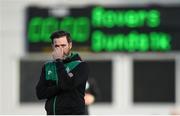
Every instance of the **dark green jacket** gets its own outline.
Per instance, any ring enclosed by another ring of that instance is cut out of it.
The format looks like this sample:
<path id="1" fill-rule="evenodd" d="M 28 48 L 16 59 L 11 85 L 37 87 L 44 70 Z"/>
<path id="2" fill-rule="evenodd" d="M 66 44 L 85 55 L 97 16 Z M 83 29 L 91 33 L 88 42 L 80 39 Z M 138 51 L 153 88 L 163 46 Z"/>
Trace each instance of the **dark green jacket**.
<path id="1" fill-rule="evenodd" d="M 41 99 L 47 99 L 45 106 L 48 115 L 59 114 L 72 114 L 74 115 L 83 114 L 85 109 L 84 96 L 86 82 L 88 78 L 88 73 L 89 73 L 88 69 L 87 64 L 86 62 L 82 61 L 78 54 L 76 54 L 72 53 L 70 57 L 65 60 L 61 61 L 62 60 L 50 61 L 48 62 L 43 66 L 41 74 L 40 79 L 36 87 L 36 93 L 38 98 Z"/>

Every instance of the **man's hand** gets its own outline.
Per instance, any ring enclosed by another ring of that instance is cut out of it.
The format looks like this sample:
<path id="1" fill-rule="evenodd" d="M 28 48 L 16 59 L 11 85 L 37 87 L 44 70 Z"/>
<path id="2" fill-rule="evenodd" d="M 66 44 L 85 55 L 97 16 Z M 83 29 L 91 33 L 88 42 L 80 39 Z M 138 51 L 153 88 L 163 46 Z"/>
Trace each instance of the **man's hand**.
<path id="1" fill-rule="evenodd" d="M 57 60 L 55 59 L 61 59 L 62 61 L 63 57 L 63 50 L 61 46 L 57 47 L 55 47 L 53 52 L 52 53 L 53 59 Z"/>
<path id="2" fill-rule="evenodd" d="M 86 105 L 90 105 L 94 103 L 95 99 L 95 97 L 91 94 L 87 93 L 86 92 L 84 97 L 85 103 Z"/>

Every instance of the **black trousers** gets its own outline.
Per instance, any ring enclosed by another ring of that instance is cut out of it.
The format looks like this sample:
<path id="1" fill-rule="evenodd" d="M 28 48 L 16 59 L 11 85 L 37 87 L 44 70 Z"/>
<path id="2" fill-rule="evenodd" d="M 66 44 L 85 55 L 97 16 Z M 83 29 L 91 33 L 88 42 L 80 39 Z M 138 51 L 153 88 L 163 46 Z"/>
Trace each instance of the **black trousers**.
<path id="1" fill-rule="evenodd" d="M 76 109 L 68 108 L 63 109 L 65 108 L 58 108 L 61 110 L 57 110 L 56 109 L 55 114 L 53 113 L 55 112 L 48 112 L 47 110 L 47 115 L 85 115 L 89 115 L 85 113 L 88 113 L 86 112 L 86 108 L 80 109 L 82 108 L 78 109 L 80 108 Z"/>

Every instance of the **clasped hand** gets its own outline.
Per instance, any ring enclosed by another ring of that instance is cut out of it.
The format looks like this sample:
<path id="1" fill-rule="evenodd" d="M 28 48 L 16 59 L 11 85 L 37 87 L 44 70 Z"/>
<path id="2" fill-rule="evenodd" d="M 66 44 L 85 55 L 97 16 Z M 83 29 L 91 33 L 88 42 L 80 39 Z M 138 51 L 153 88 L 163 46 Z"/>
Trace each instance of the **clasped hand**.
<path id="1" fill-rule="evenodd" d="M 61 59 L 62 61 L 63 57 L 63 49 L 60 45 L 59 47 L 55 47 L 52 53 L 53 59 L 57 60 L 55 59 Z"/>

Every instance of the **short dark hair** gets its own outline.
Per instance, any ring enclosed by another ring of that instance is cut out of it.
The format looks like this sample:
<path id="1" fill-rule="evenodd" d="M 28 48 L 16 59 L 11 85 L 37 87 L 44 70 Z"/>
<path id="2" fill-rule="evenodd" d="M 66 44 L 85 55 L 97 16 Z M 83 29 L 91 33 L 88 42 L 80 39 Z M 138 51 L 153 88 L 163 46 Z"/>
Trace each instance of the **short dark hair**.
<path id="1" fill-rule="evenodd" d="M 58 30 L 54 32 L 50 35 L 51 42 L 53 43 L 53 40 L 57 38 L 59 38 L 65 36 L 66 36 L 68 43 L 71 43 L 72 42 L 70 33 L 62 30 Z"/>

